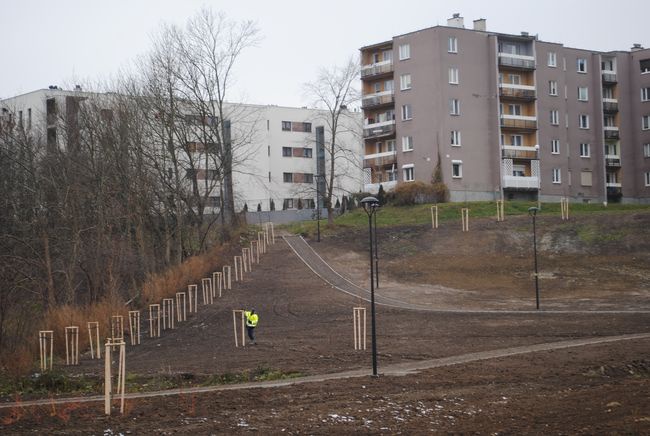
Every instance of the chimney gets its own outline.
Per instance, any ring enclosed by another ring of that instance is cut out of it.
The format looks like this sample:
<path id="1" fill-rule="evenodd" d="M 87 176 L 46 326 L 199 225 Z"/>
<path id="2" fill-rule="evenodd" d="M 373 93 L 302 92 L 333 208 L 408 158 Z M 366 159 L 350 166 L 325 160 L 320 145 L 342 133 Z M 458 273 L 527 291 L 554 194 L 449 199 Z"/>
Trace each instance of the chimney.
<path id="1" fill-rule="evenodd" d="M 447 24 L 449 27 L 464 28 L 464 18 L 460 16 L 460 14 L 459 13 L 455 13 L 452 18 L 447 19 Z"/>
<path id="2" fill-rule="evenodd" d="M 521 36 L 526 37 L 530 36 L 529 35 L 529 33 L 525 31 L 521 31 Z"/>
<path id="3" fill-rule="evenodd" d="M 474 20 L 473 23 L 473 29 L 479 31 L 486 31 L 486 19 L 480 18 L 481 19 Z"/>
<path id="4" fill-rule="evenodd" d="M 638 43 L 634 43 L 631 49 L 632 52 L 642 50 L 644 49 L 642 45 Z"/>

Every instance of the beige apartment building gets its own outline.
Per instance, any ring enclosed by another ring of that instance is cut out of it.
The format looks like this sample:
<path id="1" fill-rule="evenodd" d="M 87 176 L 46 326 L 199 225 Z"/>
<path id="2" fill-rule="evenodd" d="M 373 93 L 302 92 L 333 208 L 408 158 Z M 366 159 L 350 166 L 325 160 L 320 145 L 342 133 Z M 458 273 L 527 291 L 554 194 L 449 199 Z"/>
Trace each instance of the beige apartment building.
<path id="1" fill-rule="evenodd" d="M 586 202 L 650 202 L 650 51 L 635 43 L 630 51 L 601 52 L 567 47 L 560 43 L 545 42 L 525 32 L 516 35 L 488 32 L 485 19 L 474 20 L 472 29 L 465 29 L 463 18 L 456 13 L 445 26 L 437 26 L 394 37 L 390 40 L 361 48 L 362 107 L 364 116 L 364 189 L 375 193 L 381 184 L 386 189 L 415 180 L 430 181 L 439 160 L 452 201 L 507 199 L 539 199 L 543 201 L 558 201 L 563 197 Z"/>

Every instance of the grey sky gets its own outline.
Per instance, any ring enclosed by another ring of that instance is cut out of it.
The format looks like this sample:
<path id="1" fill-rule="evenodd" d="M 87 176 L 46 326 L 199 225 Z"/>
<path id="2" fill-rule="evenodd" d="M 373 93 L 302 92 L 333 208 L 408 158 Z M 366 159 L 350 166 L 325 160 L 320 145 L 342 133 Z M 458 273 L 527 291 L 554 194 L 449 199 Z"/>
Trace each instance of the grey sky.
<path id="1" fill-rule="evenodd" d="M 568 46 L 603 51 L 629 49 L 634 42 L 649 47 L 650 37 L 646 24 L 650 9 L 650 2 L 643 0 L 545 0 L 534 2 L 517 2 L 497 0 L 413 1 L 375 0 L 371 2 L 330 0 L 324 1 L 242 0 L 238 1 L 152 0 L 0 0 L 0 26 L 3 42 L 0 49 L 0 99 L 52 85 L 96 82 L 107 78 L 149 48 L 151 35 L 163 21 L 182 24 L 203 5 L 223 11 L 234 20 L 252 19 L 256 22 L 263 38 L 260 44 L 244 53 L 238 68 L 236 87 L 228 100 L 253 103 L 301 106 L 310 104 L 303 96 L 302 84 L 313 79 L 320 66 L 341 64 L 351 55 L 357 55 L 359 47 L 389 39 L 393 36 L 427 27 L 446 24 L 446 19 L 458 11 L 465 19 L 466 27 L 471 27 L 473 19 L 486 18 L 488 31 L 511 33 L 527 31 L 545 41 L 560 42 Z"/>

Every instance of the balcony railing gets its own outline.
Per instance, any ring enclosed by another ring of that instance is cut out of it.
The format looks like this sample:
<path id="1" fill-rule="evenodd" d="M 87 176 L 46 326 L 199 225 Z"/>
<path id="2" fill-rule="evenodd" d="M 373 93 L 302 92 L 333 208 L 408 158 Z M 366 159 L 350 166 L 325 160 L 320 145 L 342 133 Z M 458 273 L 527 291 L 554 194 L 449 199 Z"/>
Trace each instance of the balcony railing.
<path id="1" fill-rule="evenodd" d="M 537 129 L 537 118 L 534 116 L 503 115 L 502 115 L 501 115 L 500 119 L 500 123 L 501 127 L 509 128 L 524 129 L 532 130 Z"/>
<path id="2" fill-rule="evenodd" d="M 388 151 L 390 152 L 385 152 L 367 155 L 364 155 L 363 168 L 370 168 L 383 166 L 387 165 L 391 165 L 396 163 L 396 151 Z"/>
<path id="3" fill-rule="evenodd" d="M 602 79 L 603 83 L 608 83 L 612 84 L 613 83 L 617 83 L 617 77 L 616 72 L 612 71 L 602 71 Z"/>
<path id="4" fill-rule="evenodd" d="M 619 132 L 619 128 L 614 126 L 605 126 L 604 129 L 604 135 L 605 139 L 616 139 L 616 140 L 620 139 Z"/>
<path id="5" fill-rule="evenodd" d="M 503 66 L 520 69 L 526 69 L 528 70 L 535 69 L 535 59 L 533 56 L 517 55 L 507 53 L 499 52 L 498 55 L 498 61 L 500 66 Z"/>
<path id="6" fill-rule="evenodd" d="M 622 184 L 617 182 L 607 182 L 606 185 L 607 188 L 621 188 L 622 186 Z"/>
<path id="7" fill-rule="evenodd" d="M 613 113 L 618 112 L 618 101 L 614 99 L 607 99 L 603 98 L 603 111 L 609 113 Z"/>
<path id="8" fill-rule="evenodd" d="M 396 121 L 392 120 L 371 124 L 366 124 L 364 127 L 364 138 L 378 137 L 390 135 L 395 133 L 395 122 Z"/>
<path id="9" fill-rule="evenodd" d="M 390 60 L 384 61 L 367 65 L 364 65 L 361 69 L 360 75 L 362 79 L 364 78 L 391 73 L 393 70 L 393 62 Z"/>
<path id="10" fill-rule="evenodd" d="M 386 104 L 390 104 L 394 103 L 394 91 L 383 91 L 385 92 L 374 93 L 363 96 L 362 101 L 362 108 L 365 109 Z"/>
<path id="11" fill-rule="evenodd" d="M 512 176 L 505 175 L 503 178 L 503 188 L 520 189 L 539 189 L 540 185 L 538 177 L 530 176 L 531 177 L 523 176 Z"/>
<path id="12" fill-rule="evenodd" d="M 513 159 L 538 159 L 539 146 L 524 146 L 506 145 L 502 145 L 502 158 Z"/>
<path id="13" fill-rule="evenodd" d="M 607 158 L 607 156 L 605 160 L 606 162 L 606 166 L 611 167 L 621 167 L 621 162 L 620 158 L 616 157 L 617 158 Z"/>
<path id="14" fill-rule="evenodd" d="M 499 84 L 499 93 L 500 97 L 504 97 L 509 98 L 525 100 L 534 100 L 536 97 L 536 91 L 534 86 L 505 84 Z"/>

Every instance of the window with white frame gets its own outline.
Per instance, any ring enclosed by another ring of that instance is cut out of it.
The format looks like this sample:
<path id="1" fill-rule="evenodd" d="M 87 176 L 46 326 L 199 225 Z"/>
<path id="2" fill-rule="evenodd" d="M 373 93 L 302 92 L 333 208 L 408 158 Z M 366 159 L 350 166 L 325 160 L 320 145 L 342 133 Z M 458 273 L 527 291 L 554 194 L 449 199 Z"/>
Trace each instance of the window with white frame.
<path id="1" fill-rule="evenodd" d="M 409 74 L 402 74 L 400 77 L 400 90 L 407 90 L 411 89 L 411 75 Z"/>
<path id="2" fill-rule="evenodd" d="M 460 115 L 460 103 L 458 99 L 450 99 L 449 102 L 449 107 L 450 115 Z"/>
<path id="3" fill-rule="evenodd" d="M 580 157 L 585 158 L 589 158 L 590 156 L 590 144 L 588 143 L 581 143 L 580 146 Z"/>
<path id="4" fill-rule="evenodd" d="M 650 143 L 647 143 L 643 144 L 643 153 L 644 157 L 650 157 Z"/>
<path id="5" fill-rule="evenodd" d="M 388 80 L 387 79 L 384 83 L 384 91 L 393 91 L 394 87 L 394 83 L 392 79 Z"/>
<path id="6" fill-rule="evenodd" d="M 649 130 L 650 128 L 650 115 L 646 115 L 642 116 L 642 130 Z"/>
<path id="7" fill-rule="evenodd" d="M 650 101 L 650 87 L 643 87 L 645 88 L 641 88 L 641 101 L 643 102 Z"/>
<path id="8" fill-rule="evenodd" d="M 451 145 L 454 146 L 461 146 L 461 135 L 460 131 L 451 130 Z"/>
<path id="9" fill-rule="evenodd" d="M 412 164 L 407 164 L 402 166 L 403 172 L 403 180 L 406 182 L 414 181 L 414 165 Z"/>
<path id="10" fill-rule="evenodd" d="M 560 152 L 560 141 L 556 139 L 552 140 L 551 141 L 551 153 L 554 154 L 559 154 Z"/>
<path id="11" fill-rule="evenodd" d="M 551 110 L 550 113 L 550 124 L 553 125 L 559 125 L 559 114 L 558 110 Z"/>
<path id="12" fill-rule="evenodd" d="M 650 186 L 650 172 L 646 172 L 644 173 L 645 179 L 645 186 L 648 187 Z"/>
<path id="13" fill-rule="evenodd" d="M 582 129 L 589 129 L 589 115 L 584 114 L 580 114 L 579 117 L 579 128 Z"/>
<path id="14" fill-rule="evenodd" d="M 403 136 L 402 139 L 402 150 L 405 152 L 411 151 L 414 149 L 413 138 L 412 136 Z"/>
<path id="15" fill-rule="evenodd" d="M 399 53 L 399 60 L 405 60 L 410 58 L 410 44 L 401 44 L 398 49 Z"/>
<path id="16" fill-rule="evenodd" d="M 395 141 L 394 139 L 392 140 L 387 140 L 386 143 L 386 151 L 389 152 L 394 152 L 395 150 Z"/>
<path id="17" fill-rule="evenodd" d="M 512 170 L 512 176 L 520 177 L 524 177 L 526 176 L 525 171 L 525 165 L 518 164 L 514 164 Z"/>
<path id="18" fill-rule="evenodd" d="M 561 172 L 560 168 L 553 168 L 552 171 L 552 183 L 556 184 L 560 184 L 561 182 Z"/>
<path id="19" fill-rule="evenodd" d="M 401 106 L 402 120 L 404 121 L 413 119 L 412 118 L 412 111 L 411 106 L 410 104 L 406 104 Z"/>
<path id="20" fill-rule="evenodd" d="M 451 35 L 448 39 L 448 52 L 451 53 L 457 53 L 458 51 L 458 42 L 456 37 L 452 36 Z"/>
<path id="21" fill-rule="evenodd" d="M 452 160 L 452 178 L 462 178 L 462 161 L 458 160 Z"/>
<path id="22" fill-rule="evenodd" d="M 604 115 L 604 126 L 607 127 L 615 127 L 616 125 L 615 121 L 615 117 L 610 115 L 606 115 L 605 117 Z"/>
<path id="23" fill-rule="evenodd" d="M 457 67 L 450 67 L 448 71 L 449 75 L 449 83 L 452 84 L 458 84 L 459 82 L 459 71 Z"/>
<path id="24" fill-rule="evenodd" d="M 587 59 L 582 58 L 578 58 L 577 61 L 577 72 L 582 73 L 587 73 Z"/>
<path id="25" fill-rule="evenodd" d="M 557 67 L 557 57 L 555 52 L 549 52 L 548 55 L 548 60 L 547 65 L 550 67 Z"/>
<path id="26" fill-rule="evenodd" d="M 521 135 L 510 135 L 510 139 L 511 143 L 510 145 L 517 146 L 522 146 L 523 144 L 523 136 Z"/>
<path id="27" fill-rule="evenodd" d="M 613 99 L 614 97 L 613 88 L 611 87 L 603 87 L 602 92 L 602 97 L 604 98 Z"/>
<path id="28" fill-rule="evenodd" d="M 618 156 L 618 151 L 617 153 L 618 148 L 616 143 L 605 143 L 605 155 L 612 156 Z"/>
<path id="29" fill-rule="evenodd" d="M 522 106 L 519 104 L 509 104 L 508 106 L 509 114 L 512 115 L 521 116 L 522 114 Z"/>
<path id="30" fill-rule="evenodd" d="M 553 96 L 557 96 L 558 94 L 557 85 L 557 81 L 553 80 L 552 80 L 550 81 L 549 82 L 549 95 Z"/>
<path id="31" fill-rule="evenodd" d="M 588 88 L 586 87 L 578 87 L 578 100 L 581 101 L 588 101 Z"/>
<path id="32" fill-rule="evenodd" d="M 515 85 L 520 85 L 521 83 L 521 75 L 517 74 L 510 73 L 509 76 L 509 81 L 508 83 Z"/>

